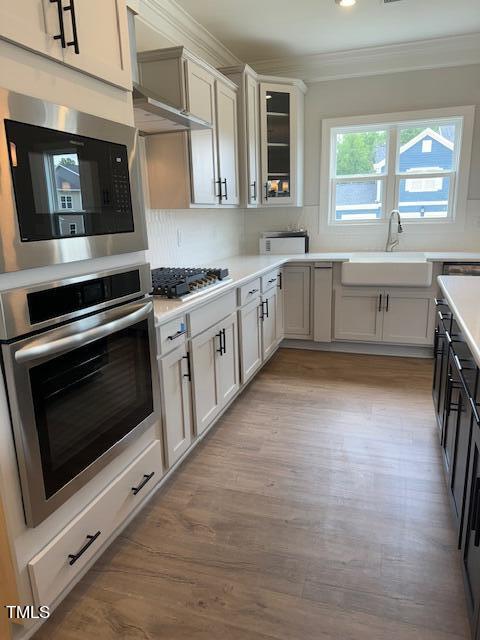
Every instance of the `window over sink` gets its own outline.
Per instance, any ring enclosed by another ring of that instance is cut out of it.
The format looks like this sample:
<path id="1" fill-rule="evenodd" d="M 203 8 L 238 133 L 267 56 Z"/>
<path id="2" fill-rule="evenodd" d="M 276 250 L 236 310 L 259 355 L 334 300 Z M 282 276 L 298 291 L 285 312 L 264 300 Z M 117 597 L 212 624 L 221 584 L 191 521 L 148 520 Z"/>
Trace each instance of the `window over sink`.
<path id="1" fill-rule="evenodd" d="M 459 108 L 324 120 L 322 128 L 321 198 L 323 202 L 322 211 L 328 210 L 329 224 L 371 224 L 385 221 L 392 209 L 398 209 L 403 220 L 418 222 L 452 222 L 456 217 L 457 211 L 465 211 L 474 113 L 474 107 L 457 107 Z"/>

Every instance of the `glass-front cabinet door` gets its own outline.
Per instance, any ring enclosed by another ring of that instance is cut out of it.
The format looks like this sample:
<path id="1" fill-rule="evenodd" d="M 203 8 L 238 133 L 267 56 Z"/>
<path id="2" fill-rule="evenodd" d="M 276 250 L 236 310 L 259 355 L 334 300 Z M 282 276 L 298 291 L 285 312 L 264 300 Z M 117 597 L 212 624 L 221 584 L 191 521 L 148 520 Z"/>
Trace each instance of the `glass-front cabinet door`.
<path id="1" fill-rule="evenodd" d="M 299 120 L 299 101 L 303 111 L 303 97 L 295 86 L 261 83 L 260 88 L 262 158 L 262 205 L 271 206 L 301 205 L 298 199 L 303 189 L 300 183 L 301 177 L 298 165 L 299 153 L 298 142 Z"/>

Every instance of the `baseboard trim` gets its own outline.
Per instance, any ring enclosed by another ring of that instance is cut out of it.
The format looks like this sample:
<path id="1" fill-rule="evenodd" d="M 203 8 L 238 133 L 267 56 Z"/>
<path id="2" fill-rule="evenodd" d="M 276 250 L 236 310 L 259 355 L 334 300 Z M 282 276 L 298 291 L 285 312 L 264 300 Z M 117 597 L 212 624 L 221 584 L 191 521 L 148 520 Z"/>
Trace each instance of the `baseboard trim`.
<path id="1" fill-rule="evenodd" d="M 338 342 L 325 343 L 306 340 L 296 340 L 286 339 L 281 344 L 282 348 L 300 349 L 316 351 L 323 351 L 349 353 L 354 353 L 370 355 L 380 355 L 400 357 L 413 357 L 429 359 L 433 357 L 433 347 L 429 346 L 415 346 L 399 345 L 377 344 L 372 343 Z"/>

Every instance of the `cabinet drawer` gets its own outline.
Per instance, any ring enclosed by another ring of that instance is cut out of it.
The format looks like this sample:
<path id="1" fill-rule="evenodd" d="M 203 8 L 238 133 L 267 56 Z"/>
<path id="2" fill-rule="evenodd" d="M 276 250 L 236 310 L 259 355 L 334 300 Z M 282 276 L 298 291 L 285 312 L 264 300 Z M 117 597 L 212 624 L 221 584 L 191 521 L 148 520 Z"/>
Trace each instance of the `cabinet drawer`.
<path id="1" fill-rule="evenodd" d="M 265 292 L 273 287 L 275 287 L 277 284 L 279 269 L 277 268 L 262 276 L 261 280 L 261 284 L 262 292 Z"/>
<path id="2" fill-rule="evenodd" d="M 173 349 L 184 344 L 186 341 L 186 321 L 185 316 L 181 316 L 164 324 L 157 328 L 158 351 L 159 355 L 164 355 Z"/>
<path id="3" fill-rule="evenodd" d="M 28 566 L 36 605 L 50 605 L 75 578 L 137 505 L 159 480 L 162 474 L 162 453 L 160 441 L 156 440 L 143 451 L 117 478 L 110 486 L 106 489 L 55 538 L 31 560 Z M 138 488 L 145 483 L 142 489 L 134 493 L 133 488 Z M 76 554 L 79 558 L 68 557 Z M 152 473 L 150 480 L 145 482 Z"/>
<path id="4" fill-rule="evenodd" d="M 238 295 L 238 305 L 243 306 L 249 303 L 260 296 L 261 284 L 260 277 L 242 286 L 237 289 Z"/>
<path id="5" fill-rule="evenodd" d="M 235 291 L 233 290 L 218 298 L 191 312 L 188 317 L 190 336 L 195 336 L 219 322 L 236 310 L 236 298 Z"/>

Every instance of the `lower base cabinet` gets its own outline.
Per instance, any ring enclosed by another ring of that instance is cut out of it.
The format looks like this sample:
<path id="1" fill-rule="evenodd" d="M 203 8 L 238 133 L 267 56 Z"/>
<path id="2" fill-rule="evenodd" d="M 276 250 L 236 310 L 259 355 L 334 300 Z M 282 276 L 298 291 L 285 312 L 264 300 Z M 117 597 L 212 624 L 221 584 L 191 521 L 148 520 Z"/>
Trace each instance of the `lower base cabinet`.
<path id="1" fill-rule="evenodd" d="M 217 416 L 228 401 L 235 395 L 239 388 L 239 373 L 238 350 L 237 323 L 236 312 L 191 340 L 191 357 L 195 427 L 196 434 L 201 434 Z"/>
<path id="2" fill-rule="evenodd" d="M 262 333 L 262 353 L 264 359 L 268 358 L 276 348 L 278 343 L 277 338 L 277 289 L 274 287 L 263 294 L 262 299 L 261 321 Z"/>
<path id="3" fill-rule="evenodd" d="M 311 308 L 310 304 L 311 292 L 311 266 L 304 266 L 288 265 L 283 268 L 282 286 L 285 298 L 284 307 L 284 329 L 286 338 L 297 339 L 308 339 L 312 336 L 311 323 Z"/>
<path id="4" fill-rule="evenodd" d="M 171 467 L 183 454 L 189 447 L 192 441 L 192 420 L 190 370 L 190 358 L 186 346 L 182 345 L 171 353 L 158 360 L 161 385 L 163 422 L 165 430 L 165 447 L 167 468 Z"/>
<path id="5" fill-rule="evenodd" d="M 278 344 L 285 338 L 285 306 L 284 283 L 284 273 L 283 269 L 279 269 L 277 277 L 276 302 L 276 339 Z"/>
<path id="6" fill-rule="evenodd" d="M 476 424 L 473 431 L 470 453 L 470 462 L 468 474 L 465 517 L 465 524 L 463 533 L 461 554 L 468 609 L 472 626 L 477 629 L 480 606 L 480 428 Z"/>
<path id="7" fill-rule="evenodd" d="M 260 299 L 258 298 L 239 310 L 239 330 L 240 348 L 241 356 L 240 360 L 241 368 L 241 379 L 243 383 L 247 382 L 255 373 L 260 367 L 262 363 L 262 349 L 261 316 L 260 317 L 261 306 Z"/>
<path id="8" fill-rule="evenodd" d="M 434 333 L 435 315 L 433 295 L 431 289 L 417 291 L 398 288 L 380 289 L 368 287 L 338 287 L 335 291 L 335 305 L 334 336 L 336 340 L 370 342 L 380 342 L 394 344 L 419 345 L 431 345 Z"/>

